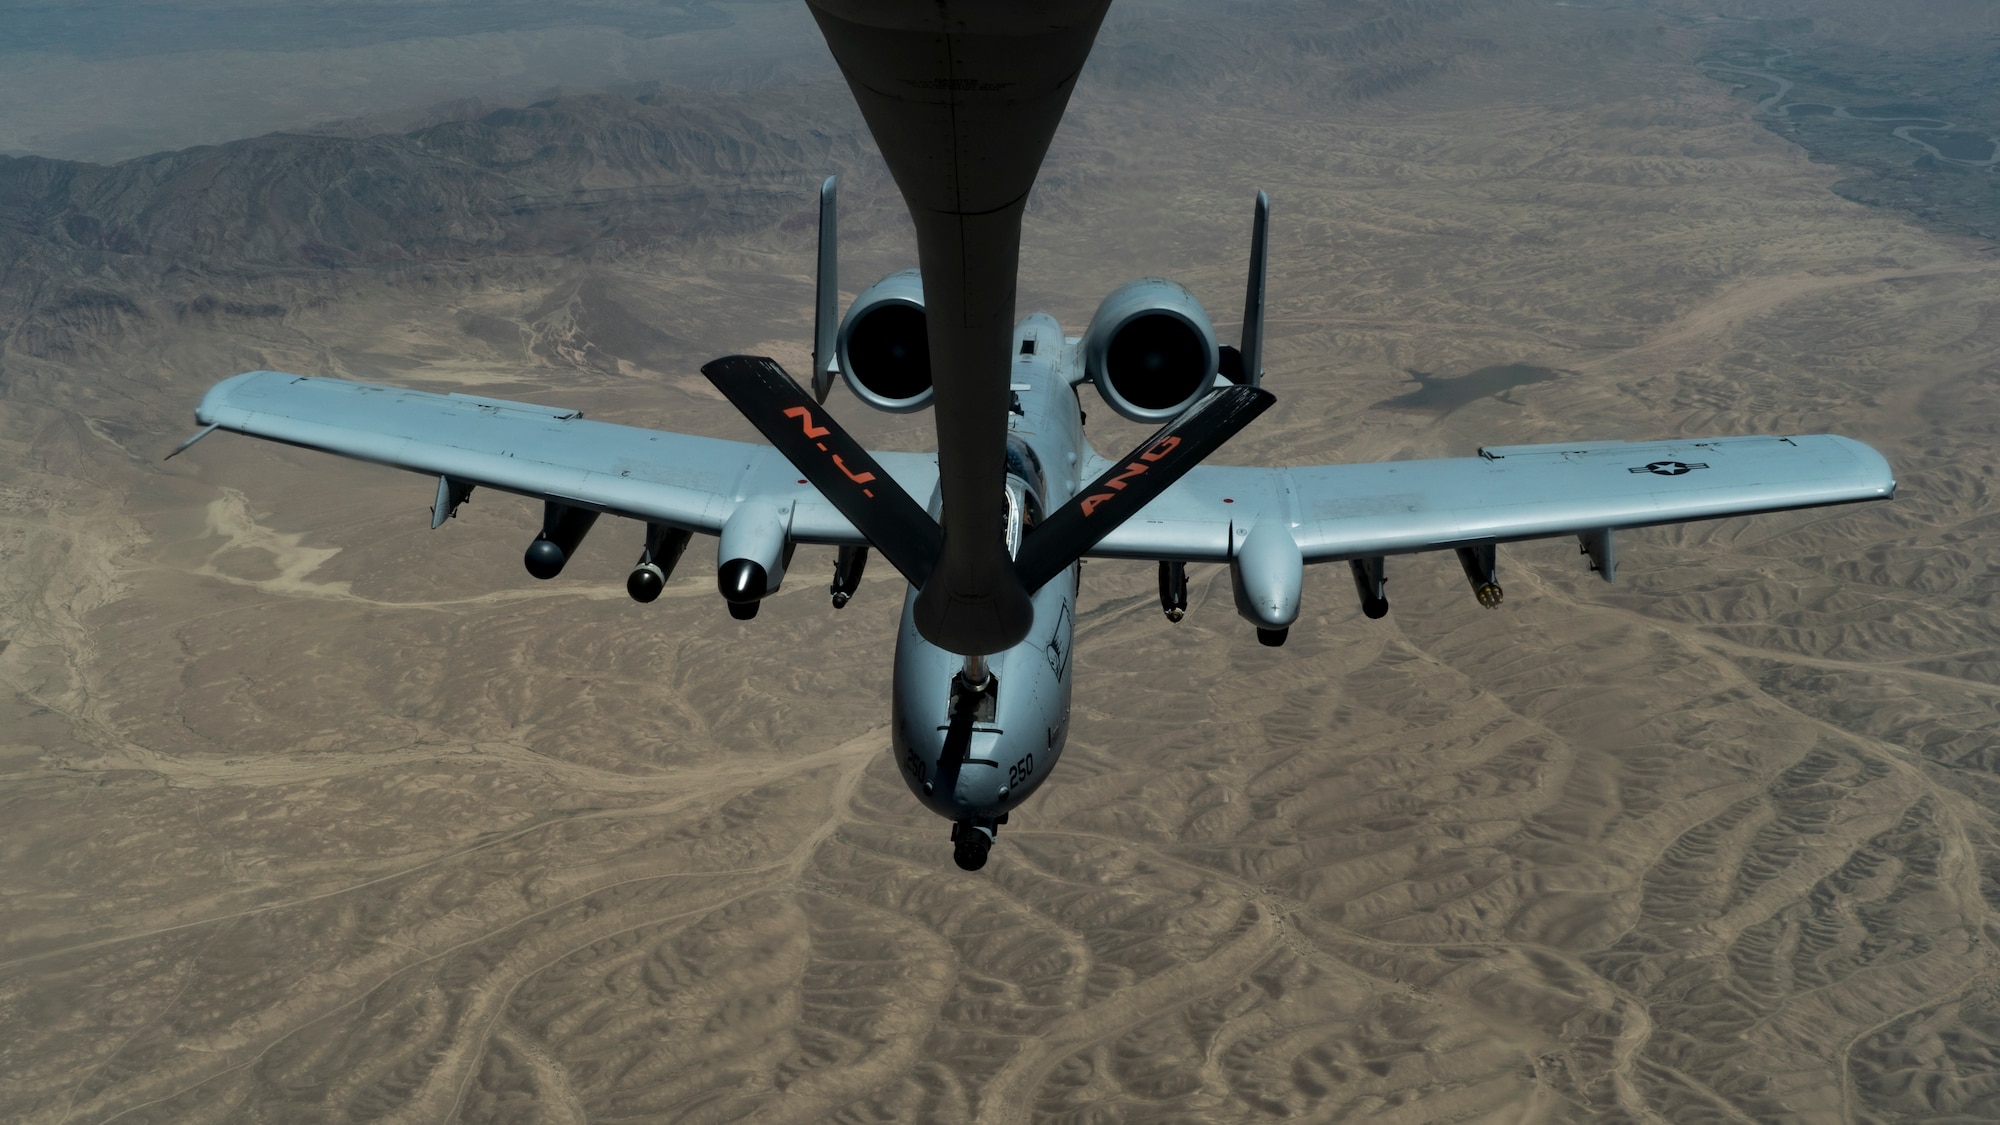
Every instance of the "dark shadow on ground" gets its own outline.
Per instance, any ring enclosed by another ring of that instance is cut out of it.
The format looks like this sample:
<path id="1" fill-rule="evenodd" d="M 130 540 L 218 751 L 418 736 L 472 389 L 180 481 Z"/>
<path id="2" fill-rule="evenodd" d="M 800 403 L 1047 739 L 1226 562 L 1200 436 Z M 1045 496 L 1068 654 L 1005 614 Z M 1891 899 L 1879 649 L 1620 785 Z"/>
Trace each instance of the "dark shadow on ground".
<path id="1" fill-rule="evenodd" d="M 1417 390 L 1373 404 L 1377 408 L 1425 411 L 1445 414 L 1478 399 L 1501 395 L 1517 387 L 1557 379 L 1561 373 L 1549 368 L 1520 364 L 1487 366 L 1454 378 L 1443 378 L 1413 369 L 1405 369 L 1418 384 Z"/>

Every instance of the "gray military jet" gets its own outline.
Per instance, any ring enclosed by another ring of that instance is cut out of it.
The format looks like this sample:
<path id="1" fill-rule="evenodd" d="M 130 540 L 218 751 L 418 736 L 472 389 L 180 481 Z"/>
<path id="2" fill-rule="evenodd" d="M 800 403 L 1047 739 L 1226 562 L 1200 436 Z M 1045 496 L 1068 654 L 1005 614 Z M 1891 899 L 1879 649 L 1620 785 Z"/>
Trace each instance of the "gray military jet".
<path id="1" fill-rule="evenodd" d="M 1229 565 L 1236 607 L 1264 645 L 1281 645 L 1299 614 L 1305 564 L 1347 562 L 1365 615 L 1385 616 L 1387 556 L 1452 549 L 1481 605 L 1499 606 L 1498 543 L 1572 535 L 1604 581 L 1615 577 L 1614 533 L 1623 529 L 1893 497 L 1896 482 L 1886 460 L 1864 444 L 1830 435 L 1493 446 L 1461 459 L 1265 468 L 1200 463 L 1274 400 L 1259 384 L 1268 200 L 1256 198 L 1243 326 L 1237 347 L 1223 346 L 1196 297 L 1171 280 L 1136 279 L 1107 295 L 1079 338 L 1044 312 L 1014 319 L 1014 283 L 1024 202 L 1109 0 L 808 0 L 908 203 L 917 229 L 919 265 L 864 290 L 838 321 L 834 181 L 822 186 L 816 328 L 810 393 L 767 357 L 726 356 L 702 370 L 771 443 L 767 446 L 588 421 L 576 410 L 266 371 L 241 373 L 214 386 L 197 407 L 198 439 L 219 428 L 435 476 L 434 529 L 481 486 L 542 500 L 544 527 L 525 552 L 530 575 L 553 580 L 603 513 L 643 522 L 644 545 L 626 586 L 639 603 L 656 599 L 695 533 L 717 536 L 718 590 L 733 617 L 749 620 L 783 582 L 798 543 L 838 547 L 831 594 L 836 609 L 854 594 L 872 547 L 908 580 L 894 667 L 892 749 L 905 781 L 923 805 L 950 821 L 958 866 L 982 868 L 1000 825 L 1050 776 L 1066 742 L 1072 689 L 1072 634 L 1080 559 L 1155 561 L 1163 611 L 1177 622 L 1186 608 L 1187 562 Z M 938 454 L 870 453 L 846 434 L 823 407 L 835 377 L 866 405 L 897 413 L 934 408 Z M 1125 456 L 1107 461 L 1086 441 L 1078 389 L 1086 381 L 1118 415 L 1162 427 Z"/>

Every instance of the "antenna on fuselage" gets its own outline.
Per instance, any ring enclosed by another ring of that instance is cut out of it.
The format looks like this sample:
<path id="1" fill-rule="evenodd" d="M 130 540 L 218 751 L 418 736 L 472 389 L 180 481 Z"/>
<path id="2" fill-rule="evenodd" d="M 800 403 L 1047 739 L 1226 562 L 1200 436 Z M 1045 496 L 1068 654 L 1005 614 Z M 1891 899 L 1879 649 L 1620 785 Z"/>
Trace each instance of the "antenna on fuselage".
<path id="1" fill-rule="evenodd" d="M 1263 375 L 1261 352 L 1263 330 L 1268 246 L 1269 199 L 1265 191 L 1259 190 L 1256 197 L 1244 311 L 1239 348 L 1243 377 L 1249 386 L 1259 386 Z"/>
<path id="2" fill-rule="evenodd" d="M 836 177 L 830 175 L 822 184 L 819 195 L 819 206 L 813 363 L 811 389 L 816 401 L 823 404 L 829 394 L 838 365 L 836 355 L 836 335 L 838 327 L 838 280 L 837 257 Z"/>

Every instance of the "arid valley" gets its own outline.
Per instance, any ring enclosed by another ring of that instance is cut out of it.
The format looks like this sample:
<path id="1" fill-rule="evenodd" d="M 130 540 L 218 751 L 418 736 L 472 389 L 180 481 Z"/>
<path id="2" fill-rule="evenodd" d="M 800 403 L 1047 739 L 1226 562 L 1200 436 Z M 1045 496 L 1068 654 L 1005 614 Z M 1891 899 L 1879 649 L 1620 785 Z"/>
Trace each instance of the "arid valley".
<path id="1" fill-rule="evenodd" d="M 2000 213 L 1990 162 L 1940 160 L 1860 119 L 1777 115 L 1773 74 L 1854 107 L 1921 102 L 1975 156 L 1978 74 L 2000 33 L 1991 4 L 1649 0 L 1116 0 L 1029 208 L 1020 295 L 1077 333 L 1115 284 L 1151 274 L 1185 281 L 1234 337 L 1254 191 L 1274 200 L 1267 385 L 1279 402 L 1216 459 L 1277 464 L 1467 455 L 1482 443 L 1835 432 L 1875 445 L 1898 471 L 1894 502 L 1624 534 L 1618 583 L 1600 583 L 1568 540 L 1502 547 L 1503 607 L 1478 606 L 1450 554 L 1391 558 L 1392 614 L 1365 619 L 1343 565 L 1308 570 L 1305 612 L 1284 648 L 1259 647 L 1219 566 L 1197 567 L 1186 621 L 1161 616 L 1150 565 L 1094 561 L 1083 570 L 1070 748 L 977 874 L 953 867 L 944 824 L 913 802 L 888 755 L 889 656 L 903 585 L 879 564 L 846 609 L 827 605 L 831 549 L 807 547 L 755 621 L 732 621 L 715 591 L 712 540 L 697 539 L 659 602 L 637 606 L 622 589 L 642 531 L 607 519 L 555 582 L 522 573 L 539 509 L 490 491 L 430 531 L 432 480 L 221 433 L 164 463 L 212 383 L 257 367 L 581 407 L 592 418 L 752 441 L 754 432 L 696 373 L 712 357 L 746 351 L 808 368 L 815 186 L 839 173 L 846 294 L 914 261 L 909 219 L 802 4 L 577 5 L 573 21 L 357 33 L 320 45 L 15 50 L 0 90 L 73 80 L 79 93 L 0 113 L 0 192 L 0 1119 L 16 1123 L 533 1122 L 1990 1121 L 2000 1117 L 2000 503 L 2000 254 L 1979 225 Z M 926 415 L 880 415 L 839 389 L 828 407 L 879 448 L 929 449 Z M 1084 391 L 1094 443 L 1110 454 L 1142 436 Z M 226 119 L 248 76 L 291 73 L 302 86 Z M 185 107 L 120 108 L 145 74 L 186 92 Z"/>

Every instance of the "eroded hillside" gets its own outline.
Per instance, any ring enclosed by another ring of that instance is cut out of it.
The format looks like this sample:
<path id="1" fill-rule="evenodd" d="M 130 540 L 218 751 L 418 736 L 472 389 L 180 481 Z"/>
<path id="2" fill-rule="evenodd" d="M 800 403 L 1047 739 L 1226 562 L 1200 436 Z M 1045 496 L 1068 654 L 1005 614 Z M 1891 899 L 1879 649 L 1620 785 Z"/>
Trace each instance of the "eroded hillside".
<path id="1" fill-rule="evenodd" d="M 831 552 L 802 547 L 786 588 L 749 624 L 724 614 L 699 541 L 659 602 L 637 607 L 621 590 L 640 535 L 607 521 L 555 583 L 520 573 L 540 512 L 484 491 L 433 533 L 430 481 L 221 435 L 162 465 L 204 388 L 260 366 L 581 407 L 593 417 L 749 440 L 751 430 L 692 373 L 713 354 L 757 351 L 802 370 L 809 343 L 813 188 L 842 173 L 845 291 L 910 263 L 908 225 L 840 86 L 774 81 L 749 92 L 595 94 L 372 137 L 272 136 L 109 165 L 0 162 L 0 776 L 1 1116 L 29 1122 L 312 1120 L 506 1121 L 1936 1120 L 1992 1118 L 1996 875 L 1992 480 L 2000 283 L 1988 254 L 1833 193 L 1844 170 L 1814 163 L 1697 65 L 1742 31 L 1606 6 L 1381 1 L 1116 9 L 1037 190 L 1023 254 L 1022 298 L 1078 331 L 1113 284 L 1149 273 L 1185 279 L 1233 337 L 1251 191 L 1276 201 L 1267 364 L 1280 403 L 1223 456 L 1272 464 L 1462 454 L 1481 442 L 1833 430 L 1883 448 L 1902 482 L 1894 504 L 1630 533 L 1608 587 L 1562 542 L 1505 548 L 1506 605 L 1480 609 L 1450 558 L 1392 559 L 1390 617 L 1362 618 L 1344 572 L 1308 574 L 1307 609 L 1285 649 L 1256 646 L 1219 568 L 1195 568 L 1190 618 L 1162 619 L 1149 567 L 1095 562 L 1084 571 L 1071 748 L 977 876 L 951 866 L 942 823 L 915 807 L 887 756 L 888 653 L 902 591 L 882 566 L 838 614 L 818 586 Z M 924 418 L 875 415 L 836 391 L 841 420 L 881 447 L 926 448 Z M 1086 398 L 1100 448 L 1138 437 Z"/>

